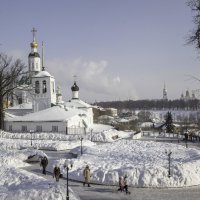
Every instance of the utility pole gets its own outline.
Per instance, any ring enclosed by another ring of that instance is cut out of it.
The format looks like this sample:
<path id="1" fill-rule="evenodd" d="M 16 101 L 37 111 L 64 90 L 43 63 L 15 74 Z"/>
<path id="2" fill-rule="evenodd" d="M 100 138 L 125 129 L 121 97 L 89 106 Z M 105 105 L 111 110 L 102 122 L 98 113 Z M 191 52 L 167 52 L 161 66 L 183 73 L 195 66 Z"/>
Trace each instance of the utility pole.
<path id="1" fill-rule="evenodd" d="M 165 153 L 167 154 L 168 158 L 168 176 L 170 179 L 171 175 L 171 169 L 170 171 L 171 163 L 171 156 L 172 152 L 169 150 L 168 152 L 167 149 Z"/>
<path id="2" fill-rule="evenodd" d="M 83 153 L 82 148 L 82 144 L 83 138 L 82 136 L 80 140 L 81 140 L 81 156 Z"/>
<path id="3" fill-rule="evenodd" d="M 93 134 L 92 136 L 93 129 L 91 128 L 90 132 L 91 130 L 90 134 L 91 132 L 91 141 L 92 143 L 92 138 Z"/>

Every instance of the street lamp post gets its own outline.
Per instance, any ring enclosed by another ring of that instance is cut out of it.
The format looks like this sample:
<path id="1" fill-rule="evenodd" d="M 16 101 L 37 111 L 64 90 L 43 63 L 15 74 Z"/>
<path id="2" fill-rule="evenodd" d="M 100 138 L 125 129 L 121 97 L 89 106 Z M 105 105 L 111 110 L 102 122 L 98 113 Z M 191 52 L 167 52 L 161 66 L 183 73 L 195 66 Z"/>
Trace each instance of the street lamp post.
<path id="1" fill-rule="evenodd" d="M 186 148 L 188 148 L 188 139 L 186 139 Z"/>
<path id="2" fill-rule="evenodd" d="M 73 163 L 72 160 L 69 164 L 68 160 L 65 160 L 64 168 L 66 169 L 67 174 L 65 175 L 67 175 L 66 179 L 67 181 L 66 194 L 66 200 L 69 200 L 69 189 L 68 178 L 69 166 L 70 164 L 71 169 L 73 167 Z"/>
<path id="3" fill-rule="evenodd" d="M 167 149 L 165 153 L 167 154 L 168 158 L 168 176 L 170 179 L 171 175 L 171 169 L 170 171 L 171 163 L 171 156 L 172 152 L 169 150 L 168 152 Z"/>
<path id="4" fill-rule="evenodd" d="M 91 127 L 91 133 L 90 131 L 91 137 L 91 143 L 92 141 L 92 135 L 93 129 Z"/>
<path id="5" fill-rule="evenodd" d="M 32 145 L 32 135 L 34 131 L 35 130 L 30 130 L 31 138 L 31 147 Z"/>
<path id="6" fill-rule="evenodd" d="M 69 167 L 67 166 L 66 170 L 67 168 L 67 187 L 66 196 L 66 200 L 69 200 L 69 192 L 68 179 L 68 175 Z"/>
<path id="7" fill-rule="evenodd" d="M 185 136 L 186 149 L 187 147 L 188 149 L 188 133 L 186 131 Z"/>
<path id="8" fill-rule="evenodd" d="M 82 145 L 83 137 L 80 138 L 81 142 L 81 156 L 83 154 L 82 147 Z"/>
<path id="9" fill-rule="evenodd" d="M 180 139 L 180 132 L 177 132 L 177 142 L 179 143 L 180 142 L 179 137 Z"/>

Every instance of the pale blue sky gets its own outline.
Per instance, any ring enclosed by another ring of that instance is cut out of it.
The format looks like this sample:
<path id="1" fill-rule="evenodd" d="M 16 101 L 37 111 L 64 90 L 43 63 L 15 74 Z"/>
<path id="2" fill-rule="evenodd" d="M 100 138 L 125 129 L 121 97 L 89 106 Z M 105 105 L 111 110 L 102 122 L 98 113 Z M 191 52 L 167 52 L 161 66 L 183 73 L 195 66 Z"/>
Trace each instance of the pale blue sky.
<path id="1" fill-rule="evenodd" d="M 27 56 L 30 51 L 30 43 L 32 40 L 31 30 L 33 26 L 38 30 L 36 37 L 39 44 L 39 51 L 41 54 L 41 42 L 44 41 L 45 47 L 45 62 L 46 70 L 50 72 L 56 79 L 56 83 L 61 86 L 62 92 L 65 99 L 71 98 L 71 94 L 70 87 L 72 86 L 74 73 L 78 76 L 77 81 L 80 88 L 80 98 L 89 102 L 105 100 L 132 99 L 143 99 L 162 98 L 162 90 L 165 81 L 168 92 L 168 97 L 171 99 L 179 98 L 181 93 L 187 89 L 192 90 L 200 88 L 200 83 L 192 80 L 188 80 L 188 75 L 194 75 L 200 78 L 200 61 L 197 57 L 197 53 L 193 46 L 185 46 L 185 41 L 189 32 L 193 27 L 191 9 L 185 4 L 186 0 L 60 0 L 56 1 L 42 0 L 20 0 L 16 1 L 10 0 L 0 0 L 0 19 L 1 17 L 0 40 L 0 51 L 21 58 L 27 63 Z"/>

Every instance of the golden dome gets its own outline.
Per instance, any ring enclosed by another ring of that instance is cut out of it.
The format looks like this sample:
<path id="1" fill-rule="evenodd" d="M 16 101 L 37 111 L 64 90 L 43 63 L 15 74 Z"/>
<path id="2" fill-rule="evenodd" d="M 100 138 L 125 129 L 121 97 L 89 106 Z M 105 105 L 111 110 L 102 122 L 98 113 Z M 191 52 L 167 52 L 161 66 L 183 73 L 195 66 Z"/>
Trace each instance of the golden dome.
<path id="1" fill-rule="evenodd" d="M 34 41 L 30 44 L 32 48 L 37 48 L 38 46 L 37 42 Z"/>

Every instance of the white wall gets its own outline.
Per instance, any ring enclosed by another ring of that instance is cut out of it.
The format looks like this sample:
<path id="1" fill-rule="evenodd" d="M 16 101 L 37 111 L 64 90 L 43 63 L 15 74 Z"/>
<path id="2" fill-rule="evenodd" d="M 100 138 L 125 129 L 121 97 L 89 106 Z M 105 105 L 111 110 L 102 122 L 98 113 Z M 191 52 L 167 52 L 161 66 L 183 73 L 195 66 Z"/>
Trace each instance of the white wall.
<path id="1" fill-rule="evenodd" d="M 42 126 L 42 132 L 52 132 L 52 126 L 58 126 L 58 132 L 61 133 L 66 133 L 66 127 L 71 128 L 83 128 L 85 127 L 83 123 L 82 122 L 82 118 L 77 115 L 78 116 L 75 116 L 66 121 L 54 122 L 19 122 L 5 121 L 5 130 L 11 132 L 22 132 L 22 126 L 27 126 L 27 131 L 25 132 L 30 132 L 28 131 L 32 130 L 36 132 L 36 127 L 38 126 Z M 9 126 L 11 125 L 12 127 L 12 131 L 9 130 Z"/>
<path id="2" fill-rule="evenodd" d="M 66 130 L 67 122 L 11 122 L 7 121 L 6 123 L 5 121 L 5 127 L 6 131 L 9 131 L 9 125 L 12 125 L 12 132 L 22 132 L 22 126 L 27 126 L 27 132 L 31 131 L 29 130 L 34 130 L 36 133 L 36 127 L 38 126 L 42 126 L 42 132 L 52 132 L 52 126 L 58 126 L 58 132 L 64 132 L 65 134 Z"/>

